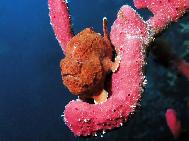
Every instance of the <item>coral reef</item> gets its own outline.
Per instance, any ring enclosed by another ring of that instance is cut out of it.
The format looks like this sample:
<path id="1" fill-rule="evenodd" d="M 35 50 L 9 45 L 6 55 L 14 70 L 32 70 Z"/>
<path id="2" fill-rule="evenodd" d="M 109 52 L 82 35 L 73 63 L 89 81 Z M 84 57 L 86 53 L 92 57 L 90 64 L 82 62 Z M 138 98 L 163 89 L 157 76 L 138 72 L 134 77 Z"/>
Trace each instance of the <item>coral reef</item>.
<path id="1" fill-rule="evenodd" d="M 85 102 L 79 101 L 72 101 L 67 105 L 65 109 L 64 116 L 66 123 L 75 135 L 80 136 L 94 135 L 100 131 L 106 132 L 104 131 L 117 127 L 122 126 L 124 122 L 128 120 L 130 114 L 134 112 L 135 109 L 143 91 L 143 87 L 146 83 L 145 77 L 143 73 L 144 72 L 145 58 L 145 50 L 153 40 L 156 34 L 161 32 L 170 22 L 176 21 L 180 18 L 189 7 L 189 1 L 185 0 L 174 0 L 170 1 L 166 0 L 134 0 L 136 8 L 147 8 L 155 15 L 145 22 L 131 7 L 127 6 L 123 6 L 118 13 L 117 19 L 115 21 L 112 27 L 111 34 L 111 40 L 117 52 L 121 54 L 122 59 L 119 70 L 112 75 L 112 94 L 107 101 L 101 104 L 90 104 Z M 59 0 L 49 0 L 50 13 L 51 21 L 53 25 L 56 35 L 61 45 L 64 48 L 72 36 L 70 23 L 66 5 L 66 3 Z"/>

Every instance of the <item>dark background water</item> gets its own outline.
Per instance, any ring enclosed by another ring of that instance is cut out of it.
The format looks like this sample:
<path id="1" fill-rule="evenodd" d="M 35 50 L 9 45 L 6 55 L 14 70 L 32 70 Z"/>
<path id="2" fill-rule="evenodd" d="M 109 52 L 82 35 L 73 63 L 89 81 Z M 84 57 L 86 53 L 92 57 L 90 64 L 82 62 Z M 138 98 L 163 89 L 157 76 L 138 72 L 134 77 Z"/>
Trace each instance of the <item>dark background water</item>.
<path id="1" fill-rule="evenodd" d="M 172 139 L 164 120 L 164 111 L 170 106 L 175 107 L 183 117 L 184 121 L 189 117 L 186 113 L 188 112 L 188 107 L 184 104 L 182 99 L 170 97 L 164 94 L 173 93 L 180 95 L 184 93 L 188 94 L 189 90 L 188 85 L 188 81 L 182 77 L 177 78 L 174 72 L 169 72 L 154 62 L 153 59 L 149 59 L 148 73 L 147 73 L 149 84 L 142 100 L 142 106 L 136 113 L 132 120 L 123 127 L 108 133 L 104 135 L 104 138 L 99 137 L 95 138 L 86 138 L 88 139 L 74 137 L 61 119 L 61 115 L 64 110 L 64 106 L 73 98 L 62 84 L 59 65 L 60 60 L 63 56 L 61 49 L 56 40 L 52 29 L 49 23 L 47 0 L 1 0 L 0 3 L 0 141 L 20 141 L 24 140 L 31 141 L 64 141 L 87 140 L 104 140 L 113 141 L 150 139 L 151 140 L 161 135 L 163 139 Z M 124 4 L 128 4 L 132 6 L 132 1 L 122 0 L 76 0 L 78 1 L 70 0 L 69 4 L 72 17 L 74 33 L 76 33 L 87 27 L 93 27 L 98 32 L 102 32 L 102 19 L 105 15 L 109 21 L 109 29 L 115 19 L 118 9 Z M 172 31 L 179 32 L 175 29 L 180 26 L 176 24 L 169 33 L 173 43 L 176 36 Z M 187 34 L 183 35 L 178 40 L 173 46 L 180 45 L 185 38 L 189 39 Z M 138 10 L 145 19 L 149 17 L 150 13 L 145 10 Z M 188 128 L 188 122 L 185 123 L 185 128 Z M 185 23 L 189 18 L 181 20 Z M 180 51 L 185 50 L 181 47 Z M 188 98 L 186 95 L 184 98 Z"/>

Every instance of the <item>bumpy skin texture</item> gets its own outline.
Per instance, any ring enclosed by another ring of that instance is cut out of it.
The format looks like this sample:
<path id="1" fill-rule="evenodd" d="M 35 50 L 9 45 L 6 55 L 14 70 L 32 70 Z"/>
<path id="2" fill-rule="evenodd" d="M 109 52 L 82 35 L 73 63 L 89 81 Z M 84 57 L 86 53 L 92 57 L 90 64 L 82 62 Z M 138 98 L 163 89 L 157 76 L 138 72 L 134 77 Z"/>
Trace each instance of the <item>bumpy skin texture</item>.
<path id="1" fill-rule="evenodd" d="M 68 42 L 65 54 L 65 58 L 61 61 L 60 65 L 62 70 L 62 77 L 64 84 L 69 90 L 73 94 L 85 97 L 90 97 L 91 95 L 99 93 L 104 87 L 104 82 L 106 75 L 111 69 L 111 63 L 112 55 L 111 50 L 112 52 L 111 46 L 108 45 L 101 35 L 100 35 L 95 32 L 90 28 L 85 29 L 75 36 Z"/>

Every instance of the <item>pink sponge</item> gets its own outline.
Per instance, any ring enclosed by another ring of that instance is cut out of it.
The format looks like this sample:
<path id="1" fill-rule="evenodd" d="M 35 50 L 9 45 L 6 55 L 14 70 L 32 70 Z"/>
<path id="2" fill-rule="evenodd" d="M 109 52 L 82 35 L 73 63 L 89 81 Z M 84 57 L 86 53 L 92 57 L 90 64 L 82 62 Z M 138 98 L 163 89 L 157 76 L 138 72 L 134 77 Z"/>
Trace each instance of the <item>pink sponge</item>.
<path id="1" fill-rule="evenodd" d="M 141 95 L 144 80 L 143 70 L 145 54 L 143 45 L 145 40 L 147 40 L 148 34 L 145 23 L 135 12 L 131 7 L 127 6 L 123 6 L 120 10 L 117 18 L 112 27 L 111 36 L 112 43 L 115 45 L 117 51 L 120 51 L 122 58 L 120 66 L 119 71 L 112 76 L 112 94 L 110 98 L 105 102 L 101 104 L 89 104 L 85 102 L 77 101 L 71 101 L 66 107 L 64 113 L 66 123 L 70 129 L 74 132 L 75 135 L 80 136 L 94 135 L 96 132 L 108 130 L 117 127 L 122 126 L 123 122 L 127 121 L 129 116 L 134 110 Z"/>
<path id="2" fill-rule="evenodd" d="M 147 8 L 155 15 L 152 17 L 147 21 L 148 23 L 155 32 L 157 33 L 163 30 L 166 26 L 168 24 L 173 21 L 175 21 L 179 18 L 185 13 L 188 8 L 189 10 L 189 0 L 134 0 L 134 3 L 137 8 Z"/>
<path id="3" fill-rule="evenodd" d="M 116 49 L 116 51 L 120 53 L 121 57 L 120 67 L 118 71 L 112 75 L 112 89 L 111 87 L 112 94 L 107 101 L 101 104 L 91 104 L 84 102 L 78 101 L 74 101 L 69 102 L 66 107 L 64 113 L 64 118 L 66 123 L 75 135 L 80 136 L 95 135 L 97 132 L 109 130 L 116 127 L 122 126 L 124 121 L 125 123 L 128 119 L 130 114 L 134 112 L 135 109 L 143 91 L 143 87 L 146 82 L 145 77 L 143 74 L 145 62 L 145 49 L 149 44 L 152 40 L 154 35 L 162 31 L 165 26 L 169 23 L 178 19 L 189 7 L 189 0 L 135 0 L 135 5 L 139 8 L 147 7 L 155 15 L 146 22 L 129 6 L 123 6 L 120 10 L 116 19 L 112 27 L 111 36 L 111 40 Z M 72 38 L 71 27 L 68 11 L 65 1 L 61 0 L 49 0 L 50 16 L 53 28 L 62 48 L 65 49 L 67 42 Z"/>
<path id="4" fill-rule="evenodd" d="M 63 50 L 64 51 L 66 47 L 66 44 L 69 42 L 73 35 L 72 35 L 70 19 L 67 5 L 65 1 L 63 0 L 48 0 L 49 10 L 49 14 L 51 22 L 51 24 L 54 30 L 56 37 L 58 40 Z"/>
<path id="5" fill-rule="evenodd" d="M 166 116 L 165 114 L 166 118 L 166 121 L 169 128 L 174 137 L 177 138 L 179 137 L 182 131 L 181 127 L 181 123 L 180 122 L 177 118 L 177 117 L 176 113 L 174 109 L 168 109 L 166 112 Z"/>

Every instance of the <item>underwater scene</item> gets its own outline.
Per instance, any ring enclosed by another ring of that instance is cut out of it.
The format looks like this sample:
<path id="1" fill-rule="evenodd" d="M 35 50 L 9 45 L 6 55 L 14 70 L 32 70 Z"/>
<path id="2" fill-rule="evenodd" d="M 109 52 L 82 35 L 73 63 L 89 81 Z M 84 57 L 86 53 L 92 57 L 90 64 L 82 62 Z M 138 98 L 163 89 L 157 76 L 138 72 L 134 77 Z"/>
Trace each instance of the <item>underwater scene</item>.
<path id="1" fill-rule="evenodd" d="M 96 0 L 30 0 L 18 1 L 0 0 L 0 141 L 122 141 L 175 141 L 185 141 L 189 140 L 189 62 L 189 27 L 189 2 L 185 0 Z"/>

